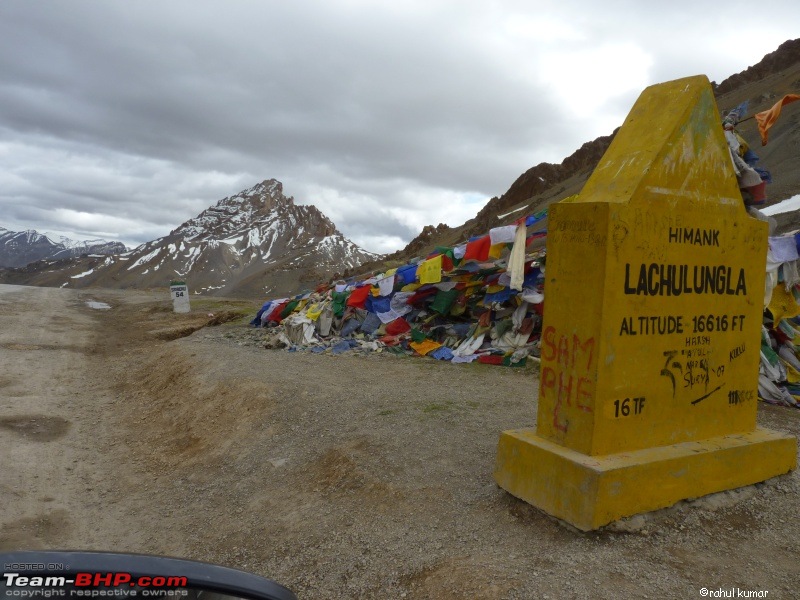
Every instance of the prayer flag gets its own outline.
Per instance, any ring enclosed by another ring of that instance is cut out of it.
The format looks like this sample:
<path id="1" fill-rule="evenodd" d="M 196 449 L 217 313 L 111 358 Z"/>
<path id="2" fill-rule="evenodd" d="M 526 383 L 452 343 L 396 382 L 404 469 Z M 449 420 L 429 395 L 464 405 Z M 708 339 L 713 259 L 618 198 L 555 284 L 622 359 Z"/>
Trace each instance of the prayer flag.
<path id="1" fill-rule="evenodd" d="M 432 340 L 425 340 L 420 342 L 412 342 L 408 345 L 413 349 L 419 354 L 423 356 L 436 349 L 443 345 Z"/>
<path id="2" fill-rule="evenodd" d="M 424 284 L 429 283 L 436 283 L 441 281 L 442 271 L 442 255 L 437 256 L 425 261 L 420 264 L 417 269 L 417 275 L 420 283 Z"/>
<path id="3" fill-rule="evenodd" d="M 407 321 L 401 317 L 394 320 L 387 324 L 386 329 L 386 333 L 389 335 L 400 335 L 409 331 L 411 328 Z"/>
<path id="4" fill-rule="evenodd" d="M 367 285 L 354 289 L 347 300 L 346 305 L 352 307 L 365 308 L 367 297 L 370 293 L 371 289 L 371 285 Z"/>
<path id="5" fill-rule="evenodd" d="M 406 284 L 412 284 L 415 282 L 417 275 L 417 267 L 416 263 L 415 264 L 402 266 L 397 269 L 397 275 L 402 278 L 403 282 Z"/>
<path id="6" fill-rule="evenodd" d="M 489 236 L 490 234 L 490 240 L 492 245 L 503 243 L 513 243 L 516 230 L 516 225 L 508 225 L 506 226 L 502 226 L 490 229 Z"/>
<path id="7" fill-rule="evenodd" d="M 544 209 L 536 213 L 525 218 L 525 223 L 526 227 L 529 227 L 547 217 L 548 213 L 548 209 Z"/>
<path id="8" fill-rule="evenodd" d="M 500 243 L 496 244 L 491 244 L 488 255 L 489 258 L 498 259 L 502 256 L 503 251 L 507 245 L 506 243 Z"/>
<path id="9" fill-rule="evenodd" d="M 487 261 L 489 254 L 489 249 L 491 245 L 490 237 L 488 234 L 467 243 L 466 251 L 464 257 L 465 260 Z"/>
<path id="10" fill-rule="evenodd" d="M 755 118 L 758 124 L 758 128 L 761 136 L 762 146 L 767 144 L 769 129 L 774 125 L 781 113 L 782 106 L 800 99 L 800 94 L 787 94 L 768 110 L 755 114 Z"/>
<path id="11" fill-rule="evenodd" d="M 508 270 L 510 273 L 510 287 L 514 290 L 521 291 L 523 287 L 525 263 L 526 237 L 527 227 L 520 225 L 516 228 L 514 243 L 508 261 Z"/>
<path id="12" fill-rule="evenodd" d="M 392 275 L 387 275 L 380 279 L 377 283 L 379 290 L 380 296 L 389 296 L 393 292 L 394 286 L 395 277 L 392 273 Z"/>

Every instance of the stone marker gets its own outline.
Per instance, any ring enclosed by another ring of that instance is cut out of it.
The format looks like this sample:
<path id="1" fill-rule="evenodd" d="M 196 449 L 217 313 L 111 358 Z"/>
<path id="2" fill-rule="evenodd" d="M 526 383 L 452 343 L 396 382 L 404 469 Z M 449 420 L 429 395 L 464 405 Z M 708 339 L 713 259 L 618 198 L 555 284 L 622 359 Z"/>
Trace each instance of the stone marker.
<path id="1" fill-rule="evenodd" d="M 173 310 L 177 313 L 186 313 L 190 312 L 190 304 L 188 287 L 186 283 L 182 281 L 172 281 L 170 284 L 170 291 L 173 302 Z"/>
<path id="2" fill-rule="evenodd" d="M 756 426 L 757 388 L 768 226 L 746 214 L 708 78 L 697 76 L 652 86 L 643 92 L 579 196 L 550 206 L 544 321 L 541 342 L 540 389 L 536 429 L 503 431 L 499 441 L 495 479 L 508 492 L 583 530 L 595 529 L 620 518 L 672 505 L 681 500 L 759 482 L 796 468 L 796 439 Z"/>

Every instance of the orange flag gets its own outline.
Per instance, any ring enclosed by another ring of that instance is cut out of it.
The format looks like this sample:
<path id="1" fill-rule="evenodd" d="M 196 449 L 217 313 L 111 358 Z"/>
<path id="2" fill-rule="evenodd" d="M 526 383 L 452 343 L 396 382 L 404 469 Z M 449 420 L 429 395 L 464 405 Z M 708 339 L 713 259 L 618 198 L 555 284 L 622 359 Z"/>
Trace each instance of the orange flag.
<path id="1" fill-rule="evenodd" d="M 767 110 L 754 115 L 757 122 L 763 146 L 767 144 L 768 135 L 768 131 L 774 124 L 777 120 L 781 112 L 782 106 L 800 99 L 800 94 L 787 94 L 772 107 Z"/>

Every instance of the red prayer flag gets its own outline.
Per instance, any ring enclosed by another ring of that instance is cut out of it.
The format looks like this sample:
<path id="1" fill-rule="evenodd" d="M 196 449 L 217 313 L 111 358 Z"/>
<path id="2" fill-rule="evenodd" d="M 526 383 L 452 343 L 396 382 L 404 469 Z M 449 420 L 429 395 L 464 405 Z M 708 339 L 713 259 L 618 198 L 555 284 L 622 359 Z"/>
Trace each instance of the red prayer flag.
<path id="1" fill-rule="evenodd" d="M 466 246 L 466 251 L 464 256 L 464 260 L 471 260 L 484 261 L 488 260 L 489 251 L 491 244 L 490 236 L 488 234 L 473 241 L 468 242 Z"/>
<path id="2" fill-rule="evenodd" d="M 442 258 L 441 267 L 442 272 L 449 272 L 453 270 L 454 266 L 452 259 L 446 254 L 438 252 L 435 252 L 426 257 L 426 261 L 441 255 Z"/>
<path id="3" fill-rule="evenodd" d="M 347 300 L 347 306 L 359 308 L 365 308 L 367 298 L 371 290 L 371 285 L 364 285 L 364 286 L 354 289 L 351 293 Z"/>
<path id="4" fill-rule="evenodd" d="M 439 290 L 435 287 L 432 287 L 415 292 L 414 295 L 410 297 L 406 300 L 406 304 L 410 305 L 414 305 L 419 303 L 424 299 L 434 294 L 438 293 Z"/>
<path id="5" fill-rule="evenodd" d="M 282 320 L 280 316 L 286 306 L 289 304 L 290 300 L 287 300 L 282 303 L 278 305 L 270 311 L 266 321 L 274 321 L 279 323 Z"/>
<path id="6" fill-rule="evenodd" d="M 404 318 L 400 317 L 391 322 L 387 324 L 385 330 L 387 334 L 395 336 L 410 331 L 411 327 L 408 323 Z"/>
<path id="7" fill-rule="evenodd" d="M 493 355 L 485 354 L 478 357 L 478 361 L 479 363 L 495 365 L 503 365 L 504 356 L 500 355 Z"/>

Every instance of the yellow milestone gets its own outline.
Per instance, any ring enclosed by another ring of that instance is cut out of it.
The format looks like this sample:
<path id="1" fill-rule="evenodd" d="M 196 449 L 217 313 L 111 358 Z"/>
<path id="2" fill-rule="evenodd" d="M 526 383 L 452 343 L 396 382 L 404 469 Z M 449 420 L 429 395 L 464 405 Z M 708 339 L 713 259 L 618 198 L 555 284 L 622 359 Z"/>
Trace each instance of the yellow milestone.
<path id="1" fill-rule="evenodd" d="M 501 433 L 494 479 L 510 493 L 583 530 L 595 529 L 620 518 L 672 505 L 679 500 L 751 484 L 792 470 L 796 465 L 796 439 L 756 426 L 758 370 L 768 225 L 749 216 L 744 208 L 708 78 L 697 76 L 652 86 L 644 91 L 579 196 L 550 207 L 545 311 L 541 345 L 540 389 L 536 431 L 524 428 Z"/>

